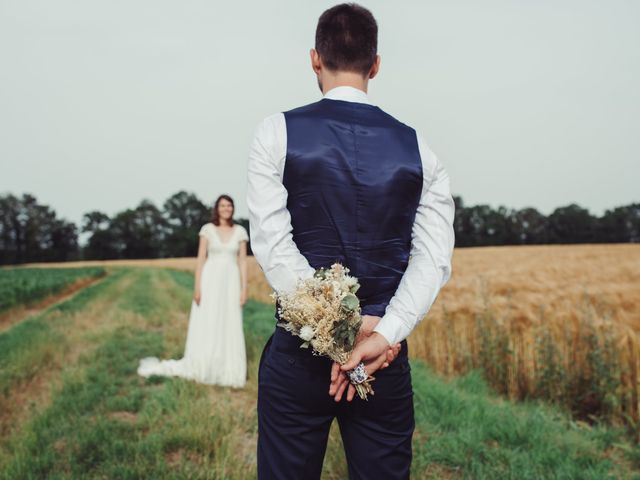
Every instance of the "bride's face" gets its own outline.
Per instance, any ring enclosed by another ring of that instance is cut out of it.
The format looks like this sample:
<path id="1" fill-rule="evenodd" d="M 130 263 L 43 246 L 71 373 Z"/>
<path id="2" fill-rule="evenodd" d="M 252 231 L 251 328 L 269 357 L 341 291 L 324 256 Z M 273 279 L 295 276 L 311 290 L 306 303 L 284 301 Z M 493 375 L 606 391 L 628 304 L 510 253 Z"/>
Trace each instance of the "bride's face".
<path id="1" fill-rule="evenodd" d="M 225 199 L 223 199 L 219 202 L 218 209 L 218 214 L 221 219 L 223 219 L 227 220 L 231 218 L 233 214 L 233 208 L 232 203 Z"/>

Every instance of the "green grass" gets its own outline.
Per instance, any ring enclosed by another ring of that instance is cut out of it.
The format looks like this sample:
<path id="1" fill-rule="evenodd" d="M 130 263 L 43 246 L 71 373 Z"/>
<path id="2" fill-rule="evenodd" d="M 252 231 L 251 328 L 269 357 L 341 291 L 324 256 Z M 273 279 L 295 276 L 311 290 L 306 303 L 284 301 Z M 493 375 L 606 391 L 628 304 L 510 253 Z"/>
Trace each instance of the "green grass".
<path id="1" fill-rule="evenodd" d="M 159 335 L 140 333 L 133 342 L 130 331 L 117 331 L 97 350 L 81 375 L 69 375 L 48 409 L 32 421 L 26 434 L 12 448 L 13 460 L 3 473 L 6 478 L 46 478 L 57 474 L 76 479 L 89 472 L 97 476 L 104 474 L 111 478 L 120 462 L 130 463 L 138 469 L 148 469 L 150 474 L 156 473 L 155 461 L 134 461 L 139 452 L 137 445 L 124 445 L 120 439 L 131 438 L 135 433 L 134 426 L 108 417 L 109 411 L 125 409 L 136 413 L 140 408 L 143 398 L 139 389 L 132 388 L 132 357 L 157 351 L 161 340 Z M 104 469 L 104 464 L 114 462 L 114 469 Z M 144 444 L 138 447 L 144 449 Z"/>
<path id="2" fill-rule="evenodd" d="M 587 479 L 620 478 L 621 471 L 614 463 L 607 452 L 615 442 L 626 442 L 625 431 L 607 427 L 592 427 L 575 423 L 564 413 L 552 407 L 537 403 L 515 405 L 493 395 L 478 371 L 448 383 L 444 382 L 431 372 L 422 362 L 412 361 L 412 367 L 417 427 L 420 437 L 427 440 L 415 443 L 414 476 L 418 477 L 435 464 L 450 472 L 460 472 L 464 478 L 485 479 L 503 478 L 510 479 L 576 478 Z"/>
<path id="3" fill-rule="evenodd" d="M 0 478 L 193 478 L 232 479 L 255 478 L 255 445 L 257 430 L 255 411 L 256 377 L 259 354 L 274 326 L 273 307 L 250 300 L 243 308 L 250 382 L 243 390 L 204 386 L 186 380 L 158 378 L 142 379 L 135 372 L 139 358 L 149 355 L 165 356 L 170 351 L 181 350 L 184 335 L 172 335 L 183 328 L 172 324 L 173 319 L 186 317 L 191 300 L 192 275 L 181 271 L 145 270 L 124 270 L 119 280 L 103 288 L 98 296 L 110 298 L 111 310 L 97 314 L 96 321 L 112 326 L 93 336 L 97 346 L 80 357 L 77 365 L 62 371 L 61 383 L 48 406 L 28 420 L 14 436 L 3 439 Z M 493 395 L 477 371 L 449 383 L 436 376 L 421 361 L 411 361 L 416 415 L 412 478 L 525 479 L 584 479 L 633 478 L 640 456 L 623 432 L 610 427 L 590 427 L 573 421 L 562 411 L 540 403 L 514 404 Z M 338 428 L 332 429 L 322 477 L 328 479 L 347 478 Z M 22 348 L 31 348 L 27 341 Z"/>
<path id="4" fill-rule="evenodd" d="M 0 334 L 0 394 L 7 395 L 12 387 L 17 383 L 31 378 L 45 365 L 51 361 L 67 344 L 64 333 L 65 327 L 69 324 L 72 314 L 86 308 L 88 303 L 102 296 L 124 275 L 126 271 L 119 271 L 107 277 L 101 282 L 92 285 L 82 290 L 65 302 L 53 306 L 44 311 L 17 324 Z"/>
<path id="5" fill-rule="evenodd" d="M 105 275 L 105 269 L 101 268 L 88 267 L 84 268 L 0 268 L 0 312 L 22 305 L 28 305 L 48 296 L 59 292 L 76 281 L 88 278 L 96 278 Z"/>

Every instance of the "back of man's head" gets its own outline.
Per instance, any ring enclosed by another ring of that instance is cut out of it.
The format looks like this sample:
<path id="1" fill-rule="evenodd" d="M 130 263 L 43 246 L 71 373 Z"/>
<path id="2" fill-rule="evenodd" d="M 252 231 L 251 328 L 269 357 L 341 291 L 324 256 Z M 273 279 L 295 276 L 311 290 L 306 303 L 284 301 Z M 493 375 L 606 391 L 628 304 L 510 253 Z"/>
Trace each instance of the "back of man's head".
<path id="1" fill-rule="evenodd" d="M 365 77 L 375 61 L 377 53 L 377 38 L 378 30 L 377 23 L 371 12 L 367 9 L 354 3 L 343 3 L 335 6 L 323 12 L 318 21 L 315 40 L 315 48 L 324 66 L 331 71 L 345 71 L 359 73 Z"/>

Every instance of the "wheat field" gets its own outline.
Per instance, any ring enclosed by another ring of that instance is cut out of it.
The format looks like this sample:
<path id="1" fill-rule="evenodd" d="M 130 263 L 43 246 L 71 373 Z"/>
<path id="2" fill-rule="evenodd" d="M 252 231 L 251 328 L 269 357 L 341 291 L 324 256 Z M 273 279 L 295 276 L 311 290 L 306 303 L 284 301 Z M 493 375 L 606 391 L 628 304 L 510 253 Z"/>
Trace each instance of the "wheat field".
<path id="1" fill-rule="evenodd" d="M 561 245 L 461 248 L 454 251 L 452 277 L 442 290 L 428 314 L 409 337 L 410 356 L 423 359 L 437 372 L 450 377 L 481 367 L 487 380 L 495 389 L 511 398 L 543 398 L 568 406 L 579 418 L 605 417 L 614 420 L 638 421 L 639 417 L 640 319 L 640 245 L 628 244 Z M 168 259 L 72 262 L 59 264 L 34 264 L 29 266 L 155 266 L 194 271 L 195 258 Z M 269 303 L 271 290 L 254 258 L 248 257 L 249 297 Z"/>
<path id="2" fill-rule="evenodd" d="M 603 414 L 620 418 L 628 415 L 638 421 L 638 371 L 640 356 L 640 245 L 610 244 L 606 245 L 575 245 L 467 248 L 454 251 L 452 279 L 443 289 L 428 315 L 410 336 L 410 345 L 413 355 L 426 360 L 437 371 L 447 375 L 458 374 L 480 366 L 490 383 L 498 390 L 512 398 L 540 397 L 566 404 L 581 417 Z"/>

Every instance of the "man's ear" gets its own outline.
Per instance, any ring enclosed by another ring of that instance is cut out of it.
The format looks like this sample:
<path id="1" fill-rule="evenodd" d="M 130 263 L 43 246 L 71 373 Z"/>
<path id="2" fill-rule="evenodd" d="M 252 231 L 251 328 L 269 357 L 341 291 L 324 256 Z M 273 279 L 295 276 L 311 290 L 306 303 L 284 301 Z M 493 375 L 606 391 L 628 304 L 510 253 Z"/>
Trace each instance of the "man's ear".
<path id="1" fill-rule="evenodd" d="M 369 79 L 373 79 L 377 74 L 379 70 L 380 66 L 381 59 L 380 55 L 376 55 L 376 57 L 372 66 L 369 73 Z"/>
<path id="2" fill-rule="evenodd" d="M 319 74 L 321 70 L 321 64 L 319 55 L 315 49 L 316 48 L 311 48 L 310 53 L 311 64 L 313 71 L 317 74 Z"/>

